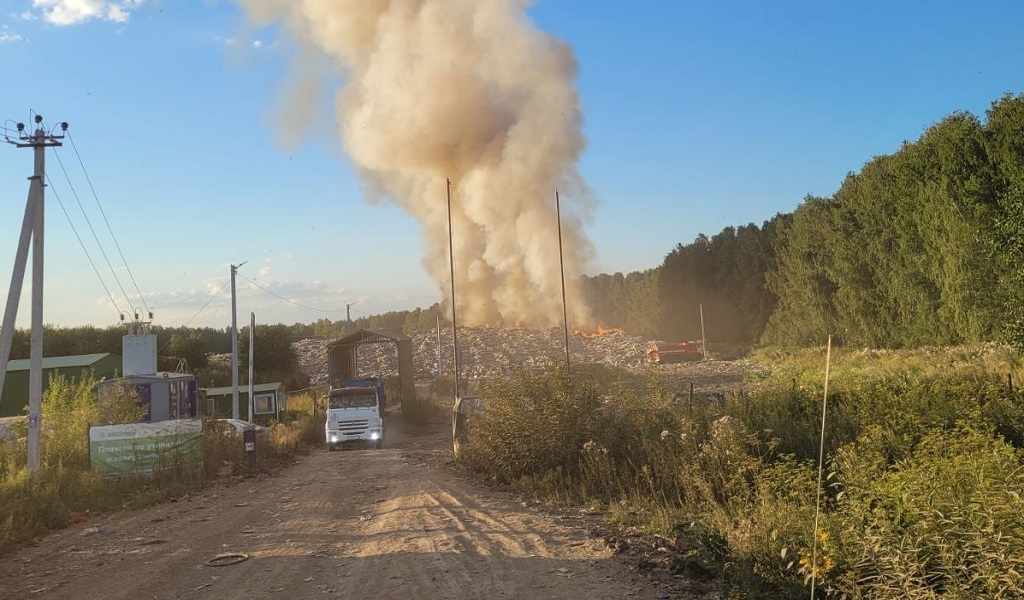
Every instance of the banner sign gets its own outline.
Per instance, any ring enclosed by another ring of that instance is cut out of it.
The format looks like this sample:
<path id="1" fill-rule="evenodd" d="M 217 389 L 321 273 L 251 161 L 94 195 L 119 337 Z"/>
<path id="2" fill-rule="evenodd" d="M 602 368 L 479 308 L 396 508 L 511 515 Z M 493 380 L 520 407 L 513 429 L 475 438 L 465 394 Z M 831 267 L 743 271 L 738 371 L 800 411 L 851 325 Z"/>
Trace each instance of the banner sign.
<path id="1" fill-rule="evenodd" d="M 93 470 L 110 475 L 130 474 L 135 475 L 148 475 L 180 463 L 201 464 L 203 456 L 202 445 L 202 423 L 198 420 L 172 420 L 152 423 L 139 423 L 90 427 L 90 465 Z"/>

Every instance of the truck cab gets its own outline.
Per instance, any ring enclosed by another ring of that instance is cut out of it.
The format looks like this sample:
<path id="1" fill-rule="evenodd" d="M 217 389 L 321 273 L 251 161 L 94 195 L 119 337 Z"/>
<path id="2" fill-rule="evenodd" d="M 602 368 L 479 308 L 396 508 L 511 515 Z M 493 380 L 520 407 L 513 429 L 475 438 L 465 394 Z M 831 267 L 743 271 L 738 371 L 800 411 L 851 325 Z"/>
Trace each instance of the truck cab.
<path id="1" fill-rule="evenodd" d="M 363 380 L 347 382 L 345 387 L 331 389 L 328 394 L 325 426 L 326 442 L 330 451 L 336 450 L 339 445 L 357 442 L 371 442 L 378 449 L 382 448 L 385 431 L 385 401 L 382 383 Z"/>

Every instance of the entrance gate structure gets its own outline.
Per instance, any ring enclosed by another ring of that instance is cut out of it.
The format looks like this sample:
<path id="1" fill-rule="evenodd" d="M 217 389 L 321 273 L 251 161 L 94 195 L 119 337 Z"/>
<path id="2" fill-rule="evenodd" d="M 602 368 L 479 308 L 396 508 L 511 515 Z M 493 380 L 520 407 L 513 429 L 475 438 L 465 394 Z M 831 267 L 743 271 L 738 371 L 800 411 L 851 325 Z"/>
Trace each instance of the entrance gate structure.
<path id="1" fill-rule="evenodd" d="M 329 383 L 332 388 L 343 386 L 346 380 L 367 376 L 373 376 L 377 374 L 359 374 L 357 365 L 358 347 L 365 344 L 384 343 L 396 343 L 398 358 L 398 370 L 400 382 L 400 407 L 404 413 L 416 401 L 414 379 L 411 338 L 403 334 L 389 332 L 381 330 L 362 329 L 328 344 L 327 355 Z"/>

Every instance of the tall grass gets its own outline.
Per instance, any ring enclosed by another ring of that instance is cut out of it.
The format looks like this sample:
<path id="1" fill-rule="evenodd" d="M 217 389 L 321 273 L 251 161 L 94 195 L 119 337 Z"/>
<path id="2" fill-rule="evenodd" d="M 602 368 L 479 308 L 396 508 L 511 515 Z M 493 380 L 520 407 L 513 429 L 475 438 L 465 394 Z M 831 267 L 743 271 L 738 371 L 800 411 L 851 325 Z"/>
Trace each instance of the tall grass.
<path id="1" fill-rule="evenodd" d="M 829 473 L 816 562 L 812 561 L 823 360 L 814 379 L 811 352 L 780 360 L 744 392 L 729 395 L 723 404 L 673 405 L 655 379 L 601 388 L 590 378 L 571 378 L 559 370 L 523 373 L 488 388 L 485 411 L 470 416 L 471 437 L 462 461 L 488 478 L 549 500 L 603 505 L 614 521 L 670 537 L 683 556 L 673 565 L 677 572 L 717 577 L 725 592 L 736 598 L 806 598 L 812 572 L 819 582 L 819 595 L 855 598 L 1024 598 L 1024 578 L 1013 575 L 1024 573 L 1024 457 L 1018 449 L 1024 440 L 1024 397 L 1008 383 L 1017 358 L 995 347 L 886 356 L 849 353 L 840 355 L 830 389 L 826 437 Z"/>
<path id="2" fill-rule="evenodd" d="M 88 426 L 139 421 L 146 413 L 129 390 L 104 396 L 102 402 L 97 399 L 95 379 L 87 378 L 77 381 L 54 376 L 43 398 L 43 427 L 41 433 L 41 467 L 32 473 L 27 467 L 26 425 L 22 423 L 16 430 L 17 440 L 0 442 L 0 506 L 5 507 L 0 524 L 0 555 L 43 533 L 89 519 L 92 515 L 124 507 L 148 504 L 189 494 L 226 475 L 238 475 L 250 470 L 241 440 L 214 427 L 206 429 L 203 442 L 204 458 L 202 465 L 181 461 L 173 462 L 149 479 L 107 478 L 90 470 Z M 290 423 L 272 425 L 257 443 L 258 468 L 263 469 L 288 460 L 295 453 L 321 441 L 323 423 L 312 411 L 304 412 L 307 403 L 312 408 L 312 397 L 289 400 L 294 411 Z"/>

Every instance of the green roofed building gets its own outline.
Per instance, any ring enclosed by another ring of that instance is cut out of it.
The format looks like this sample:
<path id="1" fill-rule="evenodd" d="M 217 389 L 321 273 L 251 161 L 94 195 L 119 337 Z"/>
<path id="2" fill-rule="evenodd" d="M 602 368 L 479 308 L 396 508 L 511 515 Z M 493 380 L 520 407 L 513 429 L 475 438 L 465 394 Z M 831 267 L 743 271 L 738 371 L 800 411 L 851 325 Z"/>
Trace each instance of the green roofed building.
<path id="1" fill-rule="evenodd" d="M 43 373 L 43 386 L 45 390 L 48 385 L 50 377 L 57 374 L 73 379 L 79 379 L 90 373 L 98 379 L 117 377 L 122 367 L 121 358 L 108 352 L 82 355 L 44 358 L 42 363 Z M 0 402 L 0 417 L 24 415 L 29 401 L 29 385 L 30 359 L 9 360 Z"/>
<path id="2" fill-rule="evenodd" d="M 279 382 L 254 384 L 254 416 L 266 418 L 277 415 L 281 411 L 286 410 L 286 392 L 284 384 Z M 200 402 L 202 412 L 208 416 L 221 417 L 230 417 L 233 413 L 232 409 L 233 387 L 216 387 L 214 388 L 200 388 Z M 240 384 L 239 389 L 239 417 L 248 421 L 249 413 L 248 384 Z"/>

